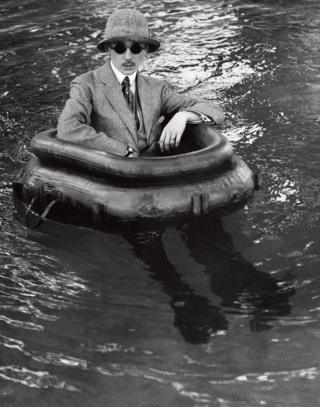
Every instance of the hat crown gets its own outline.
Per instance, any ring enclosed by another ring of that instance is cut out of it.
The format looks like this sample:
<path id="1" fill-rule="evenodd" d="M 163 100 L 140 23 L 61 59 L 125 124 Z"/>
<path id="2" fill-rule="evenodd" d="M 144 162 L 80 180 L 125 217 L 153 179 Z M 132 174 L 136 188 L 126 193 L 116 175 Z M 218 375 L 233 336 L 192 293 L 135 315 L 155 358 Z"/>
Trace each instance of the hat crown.
<path id="1" fill-rule="evenodd" d="M 133 37 L 131 38 L 140 37 L 149 37 L 150 33 L 147 21 L 144 15 L 140 12 L 136 10 L 123 9 L 115 12 L 110 16 L 106 24 L 104 37 L 107 41 L 113 38 L 126 37 Z"/>
<path id="2" fill-rule="evenodd" d="M 148 44 L 148 51 L 152 52 L 159 48 L 160 44 L 158 40 L 151 37 L 151 35 L 146 18 L 142 13 L 137 10 L 131 9 L 122 9 L 114 12 L 107 21 L 103 40 L 99 42 L 97 46 L 100 51 L 105 51 L 107 45 L 114 41 L 132 40 L 133 41 L 142 42 Z"/>

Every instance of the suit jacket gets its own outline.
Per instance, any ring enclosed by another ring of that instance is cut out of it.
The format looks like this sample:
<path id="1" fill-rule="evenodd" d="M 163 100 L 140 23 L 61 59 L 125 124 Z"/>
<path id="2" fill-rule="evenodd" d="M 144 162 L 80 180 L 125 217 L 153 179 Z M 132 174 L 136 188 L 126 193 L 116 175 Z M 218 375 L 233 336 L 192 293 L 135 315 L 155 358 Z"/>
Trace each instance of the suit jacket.
<path id="1" fill-rule="evenodd" d="M 70 95 L 59 118 L 57 130 L 57 137 L 64 140 L 92 148 L 123 156 L 129 146 L 138 152 L 138 136 L 134 116 L 127 103 L 122 93 L 121 87 L 110 65 L 110 60 L 107 60 L 104 65 L 77 77 L 71 82 Z M 139 94 L 144 126 L 148 143 L 145 154 L 152 154 L 155 150 L 162 131 L 162 126 L 159 120 L 161 116 L 167 116 L 182 110 L 187 110 L 207 115 L 219 124 L 223 121 L 223 114 L 220 108 L 214 103 L 197 100 L 174 92 L 168 84 L 164 81 L 149 77 L 138 73 L 136 90 Z"/>

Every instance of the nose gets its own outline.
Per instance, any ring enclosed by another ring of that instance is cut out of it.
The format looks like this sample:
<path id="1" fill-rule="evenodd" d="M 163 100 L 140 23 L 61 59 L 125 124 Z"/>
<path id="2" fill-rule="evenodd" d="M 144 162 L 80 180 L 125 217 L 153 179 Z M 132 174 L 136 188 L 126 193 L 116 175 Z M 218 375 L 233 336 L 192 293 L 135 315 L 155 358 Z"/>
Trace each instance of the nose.
<path id="1" fill-rule="evenodd" d="M 125 54 L 124 56 L 126 60 L 127 58 L 127 60 L 132 58 L 132 54 L 130 48 L 126 48 Z"/>

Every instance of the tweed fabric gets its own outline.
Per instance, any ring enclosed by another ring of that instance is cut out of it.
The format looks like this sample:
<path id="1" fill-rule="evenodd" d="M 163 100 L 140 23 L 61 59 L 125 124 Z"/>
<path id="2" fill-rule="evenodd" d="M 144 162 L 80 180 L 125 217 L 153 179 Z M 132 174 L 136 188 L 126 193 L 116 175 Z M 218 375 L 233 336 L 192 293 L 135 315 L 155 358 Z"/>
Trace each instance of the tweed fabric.
<path id="1" fill-rule="evenodd" d="M 58 138 L 73 143 L 115 154 L 120 155 L 125 155 L 128 145 L 136 151 L 140 151 L 139 139 L 141 138 L 132 113 L 124 97 L 118 81 L 110 65 L 110 59 L 105 64 L 94 70 L 81 75 L 74 79 L 71 84 L 70 95 L 59 118 L 58 127 Z M 142 118 L 141 125 L 147 141 L 147 147 L 143 151 L 143 155 L 155 154 L 162 129 L 162 119 L 182 110 L 187 110 L 206 115 L 214 120 L 219 124 L 223 119 L 223 114 L 220 108 L 213 102 L 200 100 L 175 93 L 166 82 L 137 73 L 136 94 L 138 95 Z"/>
<path id="2" fill-rule="evenodd" d="M 127 9 L 123 9 L 115 12 L 111 15 L 107 21 L 104 34 L 104 39 L 97 44 L 98 50 L 104 51 L 107 44 L 114 41 L 125 40 L 129 40 L 146 43 L 149 47 L 149 51 L 152 52 L 159 48 L 160 44 L 159 41 L 151 37 L 151 35 L 146 18 L 142 13 L 136 10 Z"/>

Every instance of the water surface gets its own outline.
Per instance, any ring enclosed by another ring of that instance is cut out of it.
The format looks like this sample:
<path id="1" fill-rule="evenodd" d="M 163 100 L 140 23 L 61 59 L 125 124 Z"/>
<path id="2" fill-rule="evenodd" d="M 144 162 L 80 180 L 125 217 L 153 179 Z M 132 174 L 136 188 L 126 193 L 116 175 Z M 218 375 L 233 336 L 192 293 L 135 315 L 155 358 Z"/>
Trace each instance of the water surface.
<path id="1" fill-rule="evenodd" d="M 0 7 L 1 35 L 0 195 L 0 298 L 0 406 L 148 406 L 257 407 L 318 406 L 320 402 L 319 384 L 320 288 L 319 275 L 319 199 L 320 6 L 317 0 L 213 1 L 143 1 L 53 0 L 3 0 Z M 209 217 L 200 221 L 148 228 L 144 225 L 116 233 L 101 233 L 81 228 L 47 223 L 37 231 L 30 232 L 14 218 L 9 184 L 29 157 L 28 143 L 35 132 L 55 125 L 66 98 L 70 81 L 74 76 L 103 63 L 104 56 L 95 50 L 106 19 L 115 8 L 136 6 L 145 13 L 162 44 L 160 51 L 151 55 L 142 68 L 145 73 L 170 80 L 178 90 L 221 103 L 227 114 L 222 130 L 249 165 L 263 174 L 264 187 L 244 209 L 222 219 Z"/>

